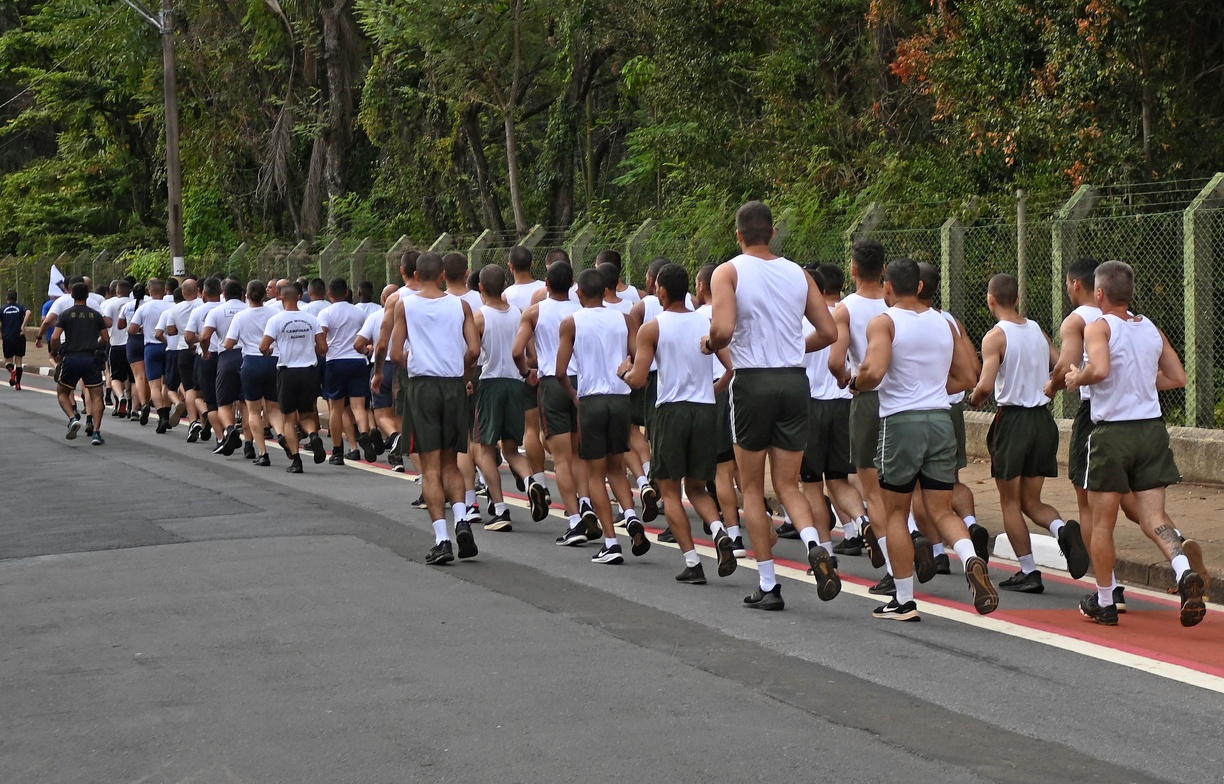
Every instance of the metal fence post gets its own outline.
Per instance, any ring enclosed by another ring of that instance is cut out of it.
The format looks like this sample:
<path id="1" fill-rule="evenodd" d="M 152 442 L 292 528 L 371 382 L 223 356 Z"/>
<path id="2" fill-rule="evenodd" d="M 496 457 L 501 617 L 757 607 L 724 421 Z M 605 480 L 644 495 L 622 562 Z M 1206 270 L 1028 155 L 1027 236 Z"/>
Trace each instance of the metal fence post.
<path id="1" fill-rule="evenodd" d="M 639 256 L 645 243 L 654 233 L 656 226 L 656 220 L 648 219 L 641 223 L 628 239 L 625 247 L 624 268 L 627 272 L 627 279 L 638 279 Z"/>
<path id="2" fill-rule="evenodd" d="M 1085 184 L 1080 187 L 1058 212 L 1052 224 L 1051 291 L 1051 328 L 1061 323 L 1068 306 L 1065 284 L 1066 270 L 1075 257 L 1080 224 L 1089 214 L 1099 198 L 1099 194 L 1093 186 Z M 1079 395 L 1062 394 L 1054 397 L 1053 410 L 1055 416 L 1060 417 L 1073 413 L 1079 401 Z"/>
<path id="3" fill-rule="evenodd" d="M 467 253 L 469 263 L 473 268 L 484 265 L 484 258 L 492 241 L 494 235 L 491 230 L 485 229 L 468 248 Z"/>
<path id="4" fill-rule="evenodd" d="M 104 264 L 109 258 L 109 251 L 103 250 L 90 261 L 90 276 L 94 283 L 95 287 L 100 284 L 97 273 L 99 264 Z"/>
<path id="5" fill-rule="evenodd" d="M 338 255 L 341 248 L 340 243 L 338 239 L 332 239 L 324 249 L 319 254 L 319 277 L 326 281 L 330 281 L 333 277 L 337 277 L 332 270 L 332 263 Z M 349 281 L 350 285 L 355 285 L 353 281 Z"/>
<path id="6" fill-rule="evenodd" d="M 1183 216 L 1185 294 L 1184 298 L 1185 358 L 1187 381 L 1185 393 L 1185 425 L 1189 427 L 1215 427 L 1214 338 L 1213 254 L 1212 229 L 1224 200 L 1224 173 L 1217 173 L 1189 205 Z"/>
<path id="7" fill-rule="evenodd" d="M 963 310 L 963 284 L 965 261 L 965 226 L 959 218 L 951 217 L 941 227 L 940 233 L 941 239 L 941 304 L 943 309 L 955 315 L 961 314 Z"/>
<path id="8" fill-rule="evenodd" d="M 305 240 L 301 240 L 285 257 L 285 262 L 287 273 L 287 278 L 293 279 L 299 276 L 294 273 L 292 266 L 294 261 L 304 262 L 309 256 L 310 243 Z"/>
<path id="9" fill-rule="evenodd" d="M 586 268 L 586 254 L 591 243 L 595 238 L 595 232 L 592 224 L 588 223 L 581 226 L 572 236 L 568 250 L 574 270 L 580 270 Z"/>
<path id="10" fill-rule="evenodd" d="M 543 240 L 547 233 L 544 227 L 539 224 L 535 224 L 527 234 L 515 244 L 532 250 Z"/>
<path id="11" fill-rule="evenodd" d="M 444 254 L 449 251 L 453 243 L 453 237 L 449 233 L 443 232 L 431 245 L 428 250 L 435 253 Z"/>
<path id="12" fill-rule="evenodd" d="M 398 271 L 400 264 L 400 258 L 403 253 L 411 248 L 411 244 L 407 235 L 403 235 L 385 252 L 386 276 L 386 281 L 388 284 L 400 279 Z"/>
<path id="13" fill-rule="evenodd" d="M 1018 288 L 1018 310 L 1023 316 L 1027 299 L 1028 274 L 1027 233 L 1027 193 L 1022 189 L 1016 189 L 1017 204 L 1016 211 L 1017 218 L 1016 237 L 1017 259 L 1017 269 L 1016 276 Z"/>
<path id="14" fill-rule="evenodd" d="M 349 273 L 350 285 L 357 284 L 366 279 L 366 272 L 364 263 L 365 257 L 371 250 L 372 243 L 369 237 L 363 239 L 351 253 L 349 259 Z"/>
<path id="15" fill-rule="evenodd" d="M 227 262 L 227 268 L 232 270 L 234 266 L 245 261 L 249 248 L 247 242 L 243 242 L 229 255 Z"/>
<path id="16" fill-rule="evenodd" d="M 843 239 L 845 251 L 845 258 L 848 263 L 853 245 L 857 240 L 869 237 L 872 232 L 887 217 L 884 209 L 876 202 L 871 202 L 843 233 Z"/>

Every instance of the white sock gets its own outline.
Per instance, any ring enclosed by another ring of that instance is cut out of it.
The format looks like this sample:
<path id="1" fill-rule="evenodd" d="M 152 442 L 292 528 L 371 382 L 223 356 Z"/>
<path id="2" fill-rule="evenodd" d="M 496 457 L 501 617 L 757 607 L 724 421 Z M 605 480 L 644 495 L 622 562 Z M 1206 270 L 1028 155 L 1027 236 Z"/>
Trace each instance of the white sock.
<path id="1" fill-rule="evenodd" d="M 648 460 L 643 462 L 643 472 L 648 478 L 650 475 L 651 462 Z"/>
<path id="2" fill-rule="evenodd" d="M 953 549 L 962 562 L 962 564 L 967 563 L 968 559 L 976 556 L 976 552 L 970 539 L 965 538 L 953 543 Z"/>
<path id="3" fill-rule="evenodd" d="M 1183 575 L 1192 569 L 1188 559 L 1185 555 L 1178 555 L 1173 558 L 1171 562 L 1172 567 L 1175 573 L 1176 580 L 1180 581 Z"/>
<path id="4" fill-rule="evenodd" d="M 819 536 L 815 527 L 809 527 L 799 531 L 800 539 L 809 546 L 819 544 Z"/>
<path id="5" fill-rule="evenodd" d="M 773 560 L 758 561 L 759 584 L 762 591 L 769 591 L 773 589 L 777 583 L 775 573 L 775 564 Z"/>
<path id="6" fill-rule="evenodd" d="M 860 535 L 860 531 L 857 520 L 850 520 L 842 524 L 844 537 L 848 539 L 854 538 Z"/>
<path id="7" fill-rule="evenodd" d="M 711 530 L 714 536 L 717 536 L 720 531 L 725 531 L 727 530 L 725 526 L 722 521 L 716 520 L 710 523 Z"/>
<path id="8" fill-rule="evenodd" d="M 504 503 L 494 503 L 494 510 L 495 514 L 499 515 L 508 512 L 508 504 Z"/>
<path id="9" fill-rule="evenodd" d="M 946 550 L 945 546 L 941 543 L 936 543 L 932 545 L 932 547 L 934 556 L 938 556 L 946 554 Z"/>
<path id="10" fill-rule="evenodd" d="M 738 525 L 727 527 L 727 531 L 729 536 L 733 539 L 740 537 L 740 526 Z"/>
<path id="11" fill-rule="evenodd" d="M 630 507 L 623 510 L 624 518 L 626 522 L 632 519 L 637 519 L 638 517 L 634 507 L 630 506 Z"/>
<path id="12" fill-rule="evenodd" d="M 580 497 L 579 502 L 580 508 L 584 504 L 591 505 L 591 501 L 589 497 Z"/>
<path id="13" fill-rule="evenodd" d="M 605 547 L 610 547 L 618 544 L 617 539 L 614 537 L 609 538 L 605 537 Z"/>
<path id="14" fill-rule="evenodd" d="M 465 503 L 456 503 L 452 505 L 453 516 L 456 523 L 462 520 L 466 519 L 468 511 Z"/>
<path id="15" fill-rule="evenodd" d="M 821 542 L 820 546 L 825 549 L 830 557 L 834 556 L 833 545 L 834 544 L 830 541 L 826 542 Z"/>
<path id="16" fill-rule="evenodd" d="M 474 507 L 477 503 L 476 494 L 474 490 L 466 490 L 464 496 L 464 504 L 469 507 Z"/>
<path id="17" fill-rule="evenodd" d="M 892 575 L 893 573 L 889 551 L 887 545 L 887 537 L 879 537 L 878 542 L 885 559 L 885 565 L 887 574 Z"/>
<path id="18" fill-rule="evenodd" d="M 694 549 L 683 553 L 686 566 L 693 567 L 700 565 L 700 558 Z"/>
<path id="19" fill-rule="evenodd" d="M 1108 587 L 1102 587 L 1098 585 L 1097 590 L 1098 604 L 1102 607 L 1107 607 L 1115 604 L 1113 597 L 1113 590 L 1112 586 Z"/>
<path id="20" fill-rule="evenodd" d="M 546 481 L 546 476 L 544 472 L 540 472 L 532 475 L 530 479 L 535 482 L 546 487 L 547 487 Z"/>
<path id="21" fill-rule="evenodd" d="M 581 519 L 580 515 L 575 514 L 573 515 L 569 515 L 569 524 L 571 529 L 575 527 L 580 523 Z"/>
<path id="22" fill-rule="evenodd" d="M 1064 521 L 1060 519 L 1052 521 L 1049 528 L 1050 534 L 1057 539 L 1059 533 L 1065 525 Z"/>
<path id="23" fill-rule="evenodd" d="M 1033 573 L 1036 569 L 1035 557 L 1031 554 L 1027 555 L 1023 555 L 1018 557 L 1021 571 L 1025 574 Z"/>
<path id="24" fill-rule="evenodd" d="M 898 604 L 904 604 L 914 600 L 914 576 L 906 578 L 895 578 L 896 600 Z"/>
<path id="25" fill-rule="evenodd" d="M 649 480 L 644 476 L 639 476 L 636 481 L 636 485 L 639 491 L 641 491 L 645 487 L 649 485 Z"/>
<path id="26" fill-rule="evenodd" d="M 977 523 L 976 516 L 974 515 L 968 515 L 964 517 L 964 521 L 967 527 L 971 527 Z"/>
<path id="27" fill-rule="evenodd" d="M 435 536 L 435 543 L 437 544 L 449 539 L 449 535 L 447 529 L 446 519 L 444 519 L 433 521 L 433 525 Z"/>
<path id="28" fill-rule="evenodd" d="M 919 531 L 915 518 L 911 509 L 909 514 L 907 523 L 910 533 L 915 533 Z"/>

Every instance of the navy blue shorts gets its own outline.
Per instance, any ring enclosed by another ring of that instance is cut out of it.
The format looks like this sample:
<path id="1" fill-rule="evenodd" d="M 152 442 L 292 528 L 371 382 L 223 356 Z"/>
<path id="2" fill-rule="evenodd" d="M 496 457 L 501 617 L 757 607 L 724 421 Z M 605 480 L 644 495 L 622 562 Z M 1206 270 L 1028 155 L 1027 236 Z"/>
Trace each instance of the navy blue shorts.
<path id="1" fill-rule="evenodd" d="M 56 368 L 56 379 L 58 383 L 66 387 L 75 388 L 78 382 L 83 382 L 86 387 L 95 387 L 103 384 L 103 376 L 96 357 L 92 352 L 88 354 L 73 354 L 64 356 Z"/>
<path id="2" fill-rule="evenodd" d="M 242 359 L 241 374 L 242 397 L 244 401 L 277 400 L 277 358 L 272 356 L 255 355 L 244 355 Z"/>
<path id="3" fill-rule="evenodd" d="M 370 389 L 367 360 L 358 358 L 326 361 L 324 376 L 324 399 L 329 400 L 336 400 L 357 398 L 364 399 L 368 396 Z"/>
<path id="4" fill-rule="evenodd" d="M 197 389 L 204 400 L 208 411 L 218 411 L 216 391 L 216 383 L 218 372 L 219 356 L 215 353 L 210 355 L 208 359 L 198 358 L 196 362 Z"/>
<path id="5" fill-rule="evenodd" d="M 126 354 L 126 358 L 130 366 L 134 364 L 144 362 L 144 340 L 143 335 L 138 334 L 136 335 L 130 335 L 125 345 Z"/>
<path id="6" fill-rule="evenodd" d="M 240 350 L 235 349 L 221 352 L 217 358 L 216 381 L 215 385 L 217 406 L 228 406 L 242 399 L 241 365 L 243 359 Z"/>
<path id="7" fill-rule="evenodd" d="M 182 350 L 172 350 L 166 349 L 164 363 L 165 368 L 164 377 L 166 389 L 173 391 L 178 389 L 181 384 L 181 379 L 179 369 L 179 356 Z"/>
<path id="8" fill-rule="evenodd" d="M 148 381 L 160 380 L 166 373 L 166 347 L 164 343 L 150 342 L 145 344 L 144 349 L 145 374 Z"/>
<path id="9" fill-rule="evenodd" d="M 394 394 L 395 366 L 387 362 L 384 366 L 382 383 L 379 389 L 372 394 L 371 407 L 375 409 L 392 408 L 394 404 Z M 369 372 L 371 383 L 374 375 L 374 366 L 371 364 Z"/>

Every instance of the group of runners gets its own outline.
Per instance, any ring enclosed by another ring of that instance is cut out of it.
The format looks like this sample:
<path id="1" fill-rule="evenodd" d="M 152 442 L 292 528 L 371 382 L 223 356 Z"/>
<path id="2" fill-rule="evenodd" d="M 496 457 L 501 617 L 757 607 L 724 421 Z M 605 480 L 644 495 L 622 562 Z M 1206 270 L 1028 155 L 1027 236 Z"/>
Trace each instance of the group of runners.
<path id="1" fill-rule="evenodd" d="M 1018 311 L 1018 281 L 1007 273 L 992 277 L 985 298 L 998 322 L 976 347 L 959 319 L 933 305 L 939 269 L 901 257 L 887 262 L 883 245 L 870 239 L 854 243 L 849 264 L 854 291 L 844 296 L 840 264 L 798 265 L 770 251 L 774 221 L 767 205 L 749 201 L 735 214 L 740 255 L 694 274 L 662 257 L 649 264 L 644 291 L 625 283 L 618 252 L 602 250 L 592 268 L 576 272 L 563 249 L 546 253 L 544 280 L 533 277 L 533 252 L 515 246 L 506 261 L 473 271 L 463 254 L 408 251 L 401 258 L 402 285 L 351 292 L 347 283 L 185 278 L 170 294 L 162 281 L 116 280 L 99 303 L 85 280 L 76 280 L 45 317 L 70 439 L 83 427 L 73 390 L 84 385 L 87 434 L 99 445 L 104 414 L 155 424 L 160 435 L 186 422 L 187 439 L 270 466 L 269 442 L 285 451 L 291 473 L 303 472 L 303 452 L 315 463 L 386 459 L 393 469 L 418 471 L 436 542 L 425 562 L 440 565 L 479 554 L 474 529 L 512 531 L 500 467 L 504 464 L 538 522 L 554 507 L 545 461 L 567 523 L 555 543 L 569 547 L 598 543 L 593 563 L 622 564 L 621 527 L 635 557 L 652 547 L 644 525 L 663 515 L 668 525 L 658 539 L 676 543 L 684 561 L 679 583 L 706 583 L 688 509 L 713 539 L 717 575 L 728 577 L 752 548 L 760 581 L 743 606 L 776 611 L 785 607 L 771 552 L 779 537 L 802 539 L 819 599 L 832 600 L 841 591 L 838 558 L 865 555 L 884 574 L 871 591 L 886 598 L 875 618 L 920 621 L 914 585 L 951 572 L 950 550 L 959 558 L 978 613 L 996 610 L 1000 591 L 1043 592 L 1026 519 L 1051 532 L 1077 580 L 1093 568 L 1098 589 L 1080 602 L 1080 612 L 1099 624 L 1116 625 L 1126 597 L 1114 578 L 1113 532 L 1119 510 L 1138 523 L 1171 563 L 1187 627 L 1203 620 L 1206 573 L 1198 543 L 1184 539 L 1164 510 L 1165 487 L 1179 481 L 1156 392 L 1186 384 L 1179 356 L 1150 318 L 1130 312 L 1135 276 L 1127 263 L 1079 260 L 1068 270 L 1067 291 L 1077 307 L 1060 327 L 1061 349 Z M 998 404 L 987 440 L 1007 534 L 1020 570 L 995 585 L 988 566 L 990 533 L 976 521 L 973 494 L 957 477 L 966 464 L 964 405 Z M 1044 478 L 1057 476 L 1058 430 L 1047 403 L 1062 388 L 1079 392 L 1068 472 L 1078 494 L 1080 524 L 1041 500 Z M 11 294 L 4 315 L 5 363 L 24 353 L 10 339 L 10 320 L 29 317 Z M 767 473 L 779 509 L 767 504 Z M 320 432 L 325 425 L 332 443 L 330 458 Z M 490 500 L 482 517 L 477 491 Z"/>

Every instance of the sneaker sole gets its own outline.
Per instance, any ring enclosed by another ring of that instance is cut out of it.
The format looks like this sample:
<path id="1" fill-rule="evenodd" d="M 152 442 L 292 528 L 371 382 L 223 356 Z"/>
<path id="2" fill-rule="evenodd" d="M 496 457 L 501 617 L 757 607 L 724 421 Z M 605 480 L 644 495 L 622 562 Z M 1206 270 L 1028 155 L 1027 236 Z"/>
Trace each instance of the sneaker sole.
<path id="1" fill-rule="evenodd" d="M 1079 523 L 1075 521 L 1068 521 L 1063 528 L 1068 542 L 1067 547 L 1068 552 L 1063 553 L 1067 563 L 1068 572 L 1073 579 L 1079 579 L 1086 575 L 1090 565 L 1090 557 L 1082 537 L 1082 529 Z"/>
<path id="2" fill-rule="evenodd" d="M 1010 586 L 1002 582 L 998 587 L 999 590 L 1007 591 L 1016 593 L 1035 594 L 1042 594 L 1044 591 L 1044 585 L 1034 585 L 1030 584 Z"/>
<path id="3" fill-rule="evenodd" d="M 68 431 L 65 436 L 66 440 L 75 440 L 80 429 L 80 423 L 75 423 L 69 426 Z"/>
<path id="4" fill-rule="evenodd" d="M 640 557 L 649 551 L 651 547 L 651 542 L 646 536 L 645 530 L 640 522 L 635 521 L 627 525 L 626 530 L 632 541 L 631 552 L 636 557 Z"/>
<path id="5" fill-rule="evenodd" d="M 935 562 L 932 543 L 925 536 L 921 535 L 913 539 L 915 556 L 914 561 L 915 575 L 919 583 L 927 583 L 937 575 L 937 566 Z"/>
<path id="6" fill-rule="evenodd" d="M 620 565 L 624 563 L 623 555 L 618 553 L 608 557 L 595 556 L 590 560 L 594 563 L 609 565 Z"/>
<path id="7" fill-rule="evenodd" d="M 456 531 L 457 556 L 461 559 L 465 559 L 475 557 L 479 552 L 472 531 Z"/>
<path id="8" fill-rule="evenodd" d="M 237 428 L 228 434 L 223 441 L 220 454 L 227 457 L 233 455 L 234 453 L 241 444 L 241 432 Z"/>
<path id="9" fill-rule="evenodd" d="M 878 619 L 889 620 L 903 622 L 921 622 L 921 617 L 916 609 L 902 613 L 881 613 L 873 611 L 872 617 Z"/>
<path id="10" fill-rule="evenodd" d="M 555 542 L 559 546 L 573 547 L 578 546 L 584 546 L 590 541 L 586 538 L 585 533 L 579 533 L 577 537 L 563 537 Z"/>
<path id="11" fill-rule="evenodd" d="M 327 458 L 326 450 L 321 438 L 315 438 L 310 445 L 313 454 L 314 464 L 322 464 Z"/>
<path id="12" fill-rule="evenodd" d="M 484 525 L 484 531 L 501 532 L 512 532 L 512 523 L 509 521 L 495 521 Z"/>
<path id="13" fill-rule="evenodd" d="M 998 608 L 999 600 L 998 591 L 990 581 L 986 564 L 983 559 L 975 556 L 966 566 L 966 578 L 973 593 L 973 602 L 975 610 L 982 615 L 990 614 Z"/>
<path id="14" fill-rule="evenodd" d="M 1186 584 L 1186 592 L 1183 596 L 1180 612 L 1181 626 L 1190 627 L 1197 625 L 1205 618 L 1206 608 L 1203 598 L 1205 582 L 1201 575 L 1196 572 L 1192 571 L 1183 578 Z"/>
<path id="15" fill-rule="evenodd" d="M 658 493 L 648 486 L 640 494 L 643 506 L 643 513 L 642 518 L 645 523 L 653 522 L 659 516 L 658 497 Z"/>
<path id="16" fill-rule="evenodd" d="M 871 523 L 866 523 L 862 529 L 862 533 L 864 541 L 872 567 L 877 569 L 885 567 L 885 559 L 878 540 L 875 534 Z"/>
<path id="17" fill-rule="evenodd" d="M 1112 618 L 1104 618 L 1091 615 L 1083 610 L 1082 606 L 1079 610 L 1081 616 L 1098 624 L 1099 625 L 1113 627 L 1118 625 L 1118 620 L 1116 616 Z"/>
<path id="18" fill-rule="evenodd" d="M 548 514 L 548 508 L 544 500 L 543 493 L 538 489 L 538 485 L 533 483 L 528 493 L 529 497 L 531 518 L 535 522 L 539 522 L 546 518 Z"/>
<path id="19" fill-rule="evenodd" d="M 708 583 L 705 577 L 699 577 L 701 578 L 678 579 L 677 577 L 676 582 L 681 584 L 698 585 L 704 585 Z"/>
<path id="20" fill-rule="evenodd" d="M 817 584 L 817 595 L 823 601 L 830 601 L 840 593 L 842 586 L 840 578 L 836 569 L 833 565 L 830 557 L 823 547 L 818 546 L 809 549 L 808 560 Z"/>
<path id="21" fill-rule="evenodd" d="M 728 537 L 724 536 L 718 538 L 715 543 L 718 557 L 717 573 L 719 577 L 728 577 L 736 571 L 738 564 L 734 551 L 734 546 L 732 540 Z"/>
<path id="22" fill-rule="evenodd" d="M 448 553 L 433 559 L 427 556 L 425 563 L 428 565 L 444 565 L 450 563 L 454 560 L 454 555 L 449 553 Z"/>
<path id="23" fill-rule="evenodd" d="M 753 603 L 745 602 L 743 606 L 748 609 L 760 611 L 783 611 L 785 607 L 785 602 L 768 602 L 762 601 Z"/>

